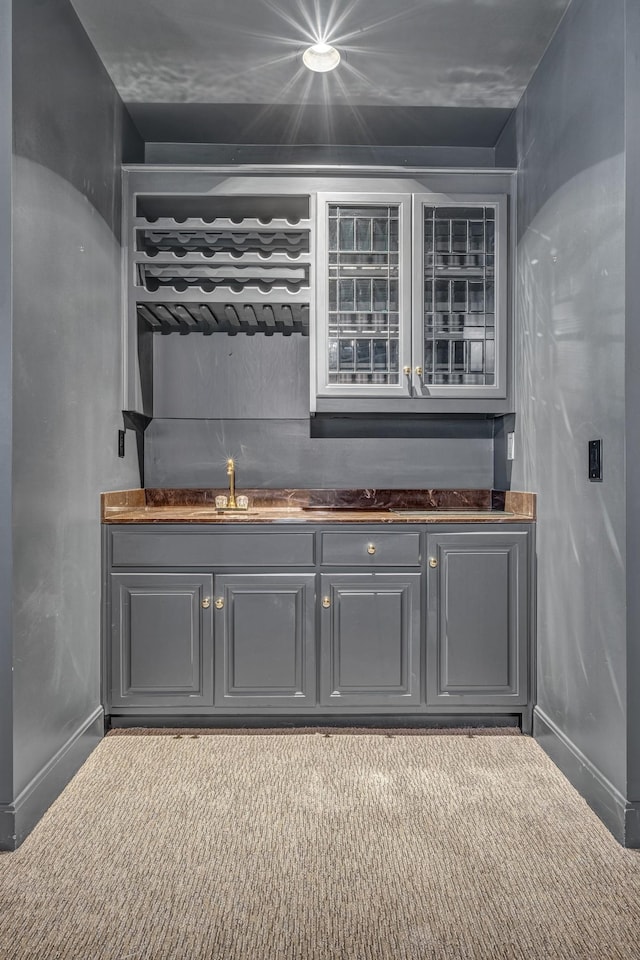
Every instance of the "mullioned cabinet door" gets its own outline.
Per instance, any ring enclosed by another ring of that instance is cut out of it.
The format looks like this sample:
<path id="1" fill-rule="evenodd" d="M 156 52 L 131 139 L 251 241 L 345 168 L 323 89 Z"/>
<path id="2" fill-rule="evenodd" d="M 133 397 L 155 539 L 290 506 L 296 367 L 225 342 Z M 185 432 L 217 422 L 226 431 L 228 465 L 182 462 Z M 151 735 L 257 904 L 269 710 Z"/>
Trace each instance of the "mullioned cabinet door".
<path id="1" fill-rule="evenodd" d="M 372 193 L 317 194 L 317 394 L 324 397 L 406 397 L 410 395 L 406 370 L 411 361 L 411 194 L 372 192 Z"/>
<path id="2" fill-rule="evenodd" d="M 215 575 L 215 707 L 242 708 L 295 708 L 312 706 L 316 703 L 315 650 L 315 574 L 265 574 Z"/>
<path id="3" fill-rule="evenodd" d="M 413 396 L 425 399 L 499 399 L 507 396 L 507 198 L 503 196 L 469 196 L 457 199 L 429 194 L 413 194 L 413 276 L 421 279 L 413 284 L 413 367 L 412 376 Z"/>
<path id="4" fill-rule="evenodd" d="M 478 532 L 429 533 L 427 544 L 428 593 L 426 686 L 428 706 L 527 704 L 528 699 L 529 541 L 527 532 L 485 531 Z"/>
<path id="5" fill-rule="evenodd" d="M 167 708 L 199 708 L 213 705 L 213 642 L 212 597 L 213 577 L 209 574 L 188 574 L 133 573 L 112 575 L 111 628 L 112 707 L 144 707 L 161 711 Z"/>
<path id="6" fill-rule="evenodd" d="M 328 707 L 369 706 L 401 708 L 420 704 L 420 573 L 363 573 L 357 574 L 329 574 L 321 576 L 321 704 Z"/>

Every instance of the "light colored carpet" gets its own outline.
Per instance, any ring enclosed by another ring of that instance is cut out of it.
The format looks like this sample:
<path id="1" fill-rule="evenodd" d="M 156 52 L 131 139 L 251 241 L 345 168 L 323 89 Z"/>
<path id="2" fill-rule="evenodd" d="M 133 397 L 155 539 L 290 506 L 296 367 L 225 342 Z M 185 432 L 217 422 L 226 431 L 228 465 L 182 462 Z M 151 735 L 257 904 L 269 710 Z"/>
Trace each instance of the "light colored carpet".
<path id="1" fill-rule="evenodd" d="M 107 736 L 18 852 L 0 855 L 0 957 L 5 960 L 345 960 L 635 960 L 640 957 L 640 853 L 622 850 L 531 739 L 517 736 L 325 736 L 321 732 L 287 736 Z"/>

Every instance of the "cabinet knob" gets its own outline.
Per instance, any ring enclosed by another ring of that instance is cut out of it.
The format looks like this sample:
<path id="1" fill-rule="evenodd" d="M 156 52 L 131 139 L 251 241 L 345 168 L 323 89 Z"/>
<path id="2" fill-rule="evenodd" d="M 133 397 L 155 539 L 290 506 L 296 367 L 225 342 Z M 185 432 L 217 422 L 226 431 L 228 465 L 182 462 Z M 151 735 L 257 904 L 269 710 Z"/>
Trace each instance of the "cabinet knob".
<path id="1" fill-rule="evenodd" d="M 404 365 L 403 370 L 404 375 L 409 376 L 411 375 L 411 367 L 409 366 L 405 366 Z"/>
<path id="2" fill-rule="evenodd" d="M 421 366 L 416 366 L 414 371 L 417 377 L 422 377 L 423 371 L 423 367 Z"/>
<path id="3" fill-rule="evenodd" d="M 322 600 L 322 604 L 323 608 L 329 608 L 331 605 L 331 600 L 329 596 L 325 596 Z"/>
<path id="4" fill-rule="evenodd" d="M 209 597 L 206 597 L 202 599 L 201 605 L 203 609 L 208 609 L 210 606 L 211 601 Z"/>
<path id="5" fill-rule="evenodd" d="M 371 543 L 369 543 L 367 547 L 367 550 L 368 554 L 372 555 L 376 553 L 376 548 L 375 544 Z"/>
<path id="6" fill-rule="evenodd" d="M 215 605 L 216 609 L 222 609 L 224 606 L 224 598 L 220 597 L 215 599 Z"/>
<path id="7" fill-rule="evenodd" d="M 429 560 L 429 565 L 431 568 L 435 568 L 438 566 L 438 562 L 437 558 L 433 557 L 432 556 Z"/>

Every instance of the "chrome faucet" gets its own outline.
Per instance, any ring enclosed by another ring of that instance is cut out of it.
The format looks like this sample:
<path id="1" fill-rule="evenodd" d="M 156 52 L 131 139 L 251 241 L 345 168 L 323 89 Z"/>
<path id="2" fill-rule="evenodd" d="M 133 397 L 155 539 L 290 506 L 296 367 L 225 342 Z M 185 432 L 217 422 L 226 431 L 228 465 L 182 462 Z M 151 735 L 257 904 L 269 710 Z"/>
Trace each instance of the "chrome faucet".
<path id="1" fill-rule="evenodd" d="M 234 510 L 237 506 L 235 494 L 235 464 L 233 458 L 229 458 L 227 461 L 227 474 L 229 478 L 229 492 L 228 507 Z"/>

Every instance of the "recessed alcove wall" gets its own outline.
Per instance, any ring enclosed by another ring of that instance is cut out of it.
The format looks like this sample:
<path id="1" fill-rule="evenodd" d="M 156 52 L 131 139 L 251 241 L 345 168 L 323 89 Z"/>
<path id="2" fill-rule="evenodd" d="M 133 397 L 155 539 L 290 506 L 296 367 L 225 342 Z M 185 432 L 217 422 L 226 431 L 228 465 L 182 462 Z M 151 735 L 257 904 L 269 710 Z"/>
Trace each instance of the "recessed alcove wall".
<path id="1" fill-rule="evenodd" d="M 187 335 L 154 336 L 154 417 L 145 434 L 145 482 L 147 486 L 209 486 L 224 483 L 224 462 L 229 455 L 237 460 L 238 482 L 244 486 L 313 487 L 355 486 L 488 488 L 494 486 L 494 420 L 481 418 L 414 415 L 351 417 L 346 406 L 344 414 L 313 419 L 309 415 L 309 338 L 299 335 Z"/>

